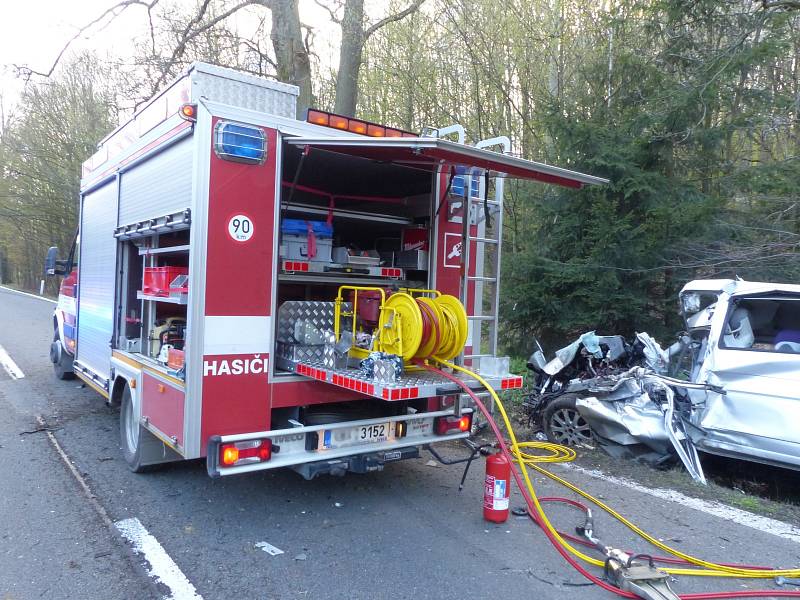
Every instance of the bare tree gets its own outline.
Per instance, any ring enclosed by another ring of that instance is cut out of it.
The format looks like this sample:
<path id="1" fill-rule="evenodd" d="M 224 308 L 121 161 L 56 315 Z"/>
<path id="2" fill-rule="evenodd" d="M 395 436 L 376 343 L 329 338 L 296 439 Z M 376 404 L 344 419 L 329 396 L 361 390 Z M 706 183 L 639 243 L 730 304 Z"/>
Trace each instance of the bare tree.
<path id="1" fill-rule="evenodd" d="M 342 34 L 340 49 L 339 67 L 336 80 L 335 113 L 354 117 L 358 98 L 358 85 L 359 73 L 363 60 L 363 53 L 364 47 L 369 38 L 378 30 L 390 23 L 398 21 L 418 10 L 425 0 L 415 0 L 405 9 L 387 16 L 370 26 L 365 28 L 364 0 L 345 0 L 342 17 L 338 18 L 335 11 L 318 1 L 317 4 L 328 10 L 333 21 L 340 25 Z"/>
<path id="2" fill-rule="evenodd" d="M 302 117 L 313 101 L 310 51 L 299 16 L 298 0 L 241 0 L 231 3 L 220 3 L 222 10 L 213 14 L 211 9 L 219 0 L 201 0 L 192 16 L 175 31 L 175 44 L 170 55 L 160 63 L 160 73 L 150 86 L 153 93 L 175 74 L 176 67 L 183 65 L 191 42 L 199 36 L 220 25 L 227 19 L 246 7 L 261 7 L 270 11 L 272 19 L 270 38 L 275 58 L 276 75 L 279 80 L 297 85 L 300 90 L 297 109 L 297 117 Z M 331 15 L 332 19 L 340 25 L 342 32 L 339 68 L 336 83 L 335 111 L 354 116 L 358 97 L 358 80 L 365 44 L 372 34 L 388 24 L 400 20 L 419 9 L 424 0 L 414 0 L 404 9 L 383 18 L 369 26 L 365 26 L 364 0 L 345 0 L 342 18 L 336 17 L 336 11 L 319 2 Z M 18 73 L 27 80 L 33 76 L 50 77 L 73 42 L 96 27 L 107 25 L 128 9 L 135 6 L 145 8 L 148 13 L 153 55 L 156 49 L 153 12 L 160 0 L 122 0 L 79 29 L 64 45 L 47 71 L 37 71 L 25 65 L 15 65 Z"/>

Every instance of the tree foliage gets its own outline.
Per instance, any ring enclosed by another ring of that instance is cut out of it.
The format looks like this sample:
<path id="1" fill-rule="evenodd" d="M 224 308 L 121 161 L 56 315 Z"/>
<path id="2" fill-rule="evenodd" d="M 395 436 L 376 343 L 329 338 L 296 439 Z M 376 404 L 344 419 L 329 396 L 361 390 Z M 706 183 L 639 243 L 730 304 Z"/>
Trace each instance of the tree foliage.
<path id="1" fill-rule="evenodd" d="M 532 334 L 555 346 L 585 329 L 628 334 L 644 329 L 663 338 L 678 329 L 675 296 L 682 283 L 693 278 L 737 275 L 756 280 L 796 281 L 800 275 L 800 219 L 797 186 L 800 175 L 800 9 L 786 0 L 606 0 L 597 3 L 580 0 L 392 0 L 373 15 L 364 0 L 314 0 L 343 31 L 338 67 L 326 71 L 316 54 L 314 33 L 295 0 L 199 0 L 193 8 L 167 0 L 123 2 L 148 7 L 152 26 L 137 38 L 137 56 L 103 61 L 108 69 L 81 58 L 56 70 L 56 77 L 29 88 L 22 110 L 4 131 L 0 146 L 3 175 L 0 185 L 0 249 L 15 277 L 28 286 L 39 277 L 42 248 L 71 234 L 79 162 L 110 127 L 118 111 L 130 110 L 191 61 L 198 59 L 294 81 L 310 72 L 305 102 L 412 130 L 458 122 L 466 126 L 471 141 L 509 134 L 517 155 L 610 178 L 610 185 L 574 191 L 521 182 L 506 185 L 502 322 L 508 351 L 528 352 Z M 244 33 L 227 17 L 242 9 L 258 22 Z M 42 126 L 51 108 L 66 112 L 70 118 Z"/>

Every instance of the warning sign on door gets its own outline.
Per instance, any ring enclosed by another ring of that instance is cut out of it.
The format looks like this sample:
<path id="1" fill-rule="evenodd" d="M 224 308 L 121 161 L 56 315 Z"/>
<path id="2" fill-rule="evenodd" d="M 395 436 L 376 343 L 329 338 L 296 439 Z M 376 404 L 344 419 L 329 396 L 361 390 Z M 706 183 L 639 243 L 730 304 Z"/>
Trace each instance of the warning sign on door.
<path id="1" fill-rule="evenodd" d="M 457 268 L 461 267 L 463 248 L 462 237 L 460 234 L 452 233 L 445 233 L 444 244 L 445 248 L 444 267 L 451 268 Z"/>

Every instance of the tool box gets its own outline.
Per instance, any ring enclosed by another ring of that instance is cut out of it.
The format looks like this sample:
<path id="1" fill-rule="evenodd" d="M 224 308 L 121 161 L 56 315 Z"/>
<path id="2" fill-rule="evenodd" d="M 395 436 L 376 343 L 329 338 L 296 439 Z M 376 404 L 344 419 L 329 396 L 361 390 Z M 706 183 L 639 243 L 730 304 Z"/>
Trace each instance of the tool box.
<path id="1" fill-rule="evenodd" d="M 280 248 L 280 254 L 281 258 L 292 260 L 331 263 L 332 259 L 332 248 L 333 228 L 324 221 L 314 221 L 298 219 L 284 219 L 281 224 L 282 238 Z"/>

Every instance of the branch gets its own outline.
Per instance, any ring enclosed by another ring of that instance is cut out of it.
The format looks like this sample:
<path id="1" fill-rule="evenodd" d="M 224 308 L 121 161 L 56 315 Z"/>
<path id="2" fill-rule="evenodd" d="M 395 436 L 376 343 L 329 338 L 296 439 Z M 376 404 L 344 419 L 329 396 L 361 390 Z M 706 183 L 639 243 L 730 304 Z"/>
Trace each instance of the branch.
<path id="1" fill-rule="evenodd" d="M 31 76 L 36 75 L 47 78 L 51 76 L 65 53 L 74 41 L 80 37 L 85 32 L 111 14 L 112 21 L 116 18 L 131 6 L 137 5 L 146 7 L 149 12 L 160 0 L 151 0 L 151 2 L 146 2 L 142 0 L 124 0 L 107 9 L 99 16 L 79 29 L 66 43 L 58 54 L 47 72 L 36 71 L 24 65 L 13 65 L 18 75 L 22 77 L 27 81 Z"/>
<path id="2" fill-rule="evenodd" d="M 389 23 L 401 20 L 410 14 L 418 10 L 425 0 L 414 0 L 410 6 L 403 10 L 395 14 L 387 16 L 366 29 L 364 36 L 365 42 L 374 33 Z"/>
<path id="3" fill-rule="evenodd" d="M 202 20 L 208 7 L 210 0 L 204 0 L 196 16 L 189 21 L 182 35 L 165 68 L 162 69 L 162 73 L 152 88 L 156 91 L 164 81 L 168 75 L 168 69 L 184 54 L 187 44 L 193 39 L 202 33 L 210 29 L 220 22 L 226 19 L 241 9 L 251 5 L 260 5 L 271 9 L 272 0 L 243 0 L 226 11 L 222 13 L 196 29 L 191 29 Z"/>
<path id="4" fill-rule="evenodd" d="M 800 0 L 762 0 L 762 6 L 765 10 L 772 8 L 784 8 L 792 10 L 800 10 Z"/>
<path id="5" fill-rule="evenodd" d="M 313 0 L 317 5 L 327 11 L 330 17 L 333 22 L 341 25 L 341 18 L 337 17 L 335 11 L 332 9 L 325 3 L 321 0 Z"/>

